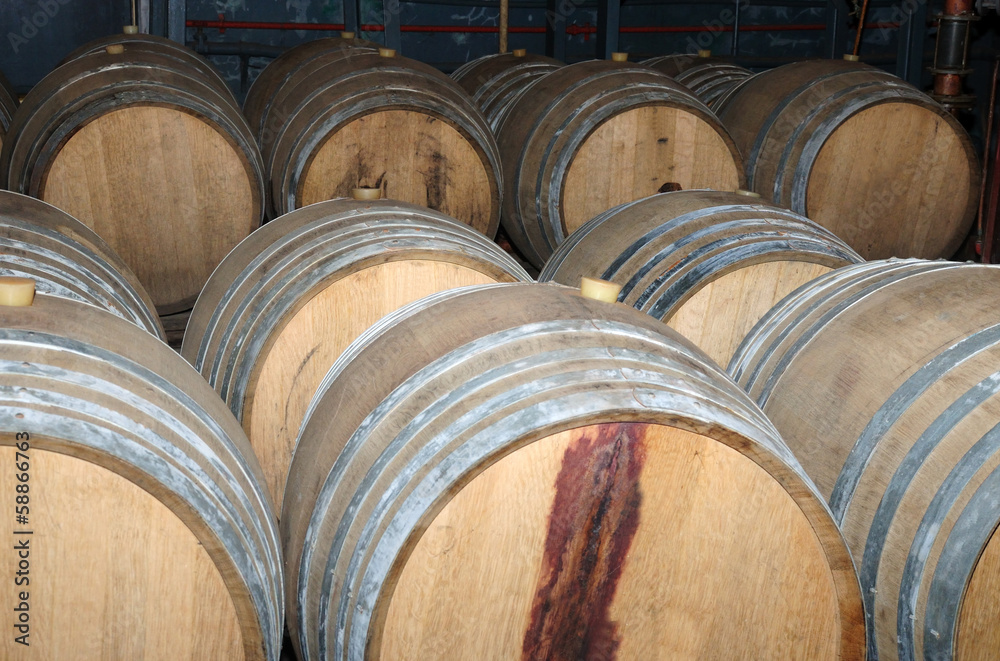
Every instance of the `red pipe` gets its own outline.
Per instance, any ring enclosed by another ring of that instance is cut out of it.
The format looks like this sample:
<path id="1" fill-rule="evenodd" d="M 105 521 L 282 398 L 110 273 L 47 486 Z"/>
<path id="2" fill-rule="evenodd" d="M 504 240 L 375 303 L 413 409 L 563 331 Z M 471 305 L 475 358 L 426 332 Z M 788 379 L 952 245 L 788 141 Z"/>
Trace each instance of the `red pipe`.
<path id="1" fill-rule="evenodd" d="M 318 31 L 341 31 L 345 29 L 345 24 L 293 22 L 230 21 L 220 17 L 220 20 L 186 20 L 186 27 L 219 29 L 221 33 L 228 29 L 311 30 Z M 620 28 L 620 33 L 681 33 L 709 31 L 714 32 L 733 32 L 733 26 L 710 27 L 702 26 L 625 26 Z M 406 32 L 449 33 L 497 33 L 500 28 L 493 26 L 402 25 L 399 30 Z M 739 30 L 748 32 L 763 31 L 779 32 L 792 31 L 821 31 L 827 28 L 822 24 L 793 24 L 791 25 L 759 25 L 741 26 Z M 597 34 L 597 26 L 572 24 L 566 27 L 566 33 L 572 36 L 580 34 Z M 545 33 L 546 27 L 523 27 L 511 26 L 508 30 L 512 33 Z M 865 24 L 865 29 L 898 28 L 899 22 Z M 359 26 L 361 31 L 372 32 L 384 31 L 384 25 L 371 24 Z"/>

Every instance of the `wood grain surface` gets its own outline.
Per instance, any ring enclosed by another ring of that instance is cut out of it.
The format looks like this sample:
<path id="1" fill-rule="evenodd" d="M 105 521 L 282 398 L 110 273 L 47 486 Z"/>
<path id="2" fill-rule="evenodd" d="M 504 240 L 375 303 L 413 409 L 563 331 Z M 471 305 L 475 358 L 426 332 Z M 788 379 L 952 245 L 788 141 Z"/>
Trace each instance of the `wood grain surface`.
<path id="1" fill-rule="evenodd" d="M 302 177 L 299 198 L 302 206 L 340 197 L 349 197 L 353 189 L 358 187 L 381 188 L 384 198 L 405 201 L 428 207 L 455 218 L 468 219 L 473 226 L 486 234 L 491 202 L 480 193 L 490 188 L 490 175 L 469 140 L 453 126 L 437 117 L 412 110 L 399 109 L 376 112 L 354 120 L 329 137 L 315 152 Z"/>
<path id="2" fill-rule="evenodd" d="M 126 660 L 213 659 L 239 661 L 245 659 L 240 624 L 230 595 L 217 567 L 196 537 L 178 517 L 148 492 L 110 470 L 79 458 L 39 448 L 44 442 L 29 450 L 30 525 L 14 524 L 16 473 L 14 435 L 2 434 L 0 460 L 5 468 L 0 476 L 0 505 L 12 515 L 4 517 L 5 562 L 0 563 L 0 578 L 7 587 L 0 599 L 8 624 L 14 620 L 20 592 L 28 594 L 28 647 L 15 642 L 10 623 L 0 643 L 0 656 L 11 661 L 64 659 L 93 660 Z M 17 587 L 18 552 L 13 550 L 16 543 L 27 543 L 27 583 Z M 28 529 L 32 534 L 17 534 Z"/>
<path id="3" fill-rule="evenodd" d="M 379 658 L 586 659 L 685 659 L 836 658 L 838 642 L 836 597 L 827 560 L 807 520 L 779 484 L 746 457 L 710 438 L 675 428 L 651 425 L 613 424 L 578 428 L 547 437 L 505 457 L 467 484 L 433 520 L 416 544 L 392 594 Z"/>
<path id="4" fill-rule="evenodd" d="M 250 182 L 242 155 L 213 126 L 192 115 L 169 108 L 142 106 L 113 111 L 91 122 L 73 136 L 54 159 L 39 196 L 85 223 L 114 248 L 138 277 L 163 313 L 192 306 L 205 281 L 224 256 L 256 226 Z"/>

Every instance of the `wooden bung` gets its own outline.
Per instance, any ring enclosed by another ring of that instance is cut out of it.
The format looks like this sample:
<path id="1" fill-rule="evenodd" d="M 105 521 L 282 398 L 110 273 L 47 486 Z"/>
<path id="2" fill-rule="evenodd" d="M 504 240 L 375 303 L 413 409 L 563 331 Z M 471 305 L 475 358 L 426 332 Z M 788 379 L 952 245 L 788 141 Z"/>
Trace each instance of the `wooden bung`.
<path id="1" fill-rule="evenodd" d="M 564 65 L 558 60 L 535 54 L 530 54 L 524 49 L 515 49 L 511 54 L 489 55 L 470 61 L 454 71 L 451 76 L 472 98 L 482 111 L 495 135 L 516 101 L 535 80 Z"/>
<path id="2" fill-rule="evenodd" d="M 860 62 L 860 58 L 858 55 L 847 53 L 843 54 L 843 60 L 851 62 Z"/>
<path id="3" fill-rule="evenodd" d="M 351 31 L 341 31 L 339 36 L 343 39 L 354 39 L 356 35 L 355 36 L 355 32 Z"/>
<path id="4" fill-rule="evenodd" d="M 667 77 L 644 66 L 595 60 L 555 69 L 530 86 L 531 93 L 520 95 L 499 128 L 498 141 L 504 169 L 503 223 L 507 234 L 529 262 L 539 268 L 566 238 L 592 218 L 616 206 L 674 188 L 731 190 L 744 186 L 742 159 L 734 142 L 709 109 L 686 88 Z M 638 86 L 644 90 L 641 96 L 633 93 Z"/>
<path id="5" fill-rule="evenodd" d="M 611 303 L 617 302 L 618 296 L 623 286 L 600 279 L 583 276 L 580 282 L 580 292 L 582 296 L 596 300 Z"/>
<path id="6" fill-rule="evenodd" d="M 376 200 L 381 198 L 381 194 L 382 192 L 380 188 L 353 188 L 351 196 L 354 200 L 364 201 L 362 200 Z"/>
<path id="7" fill-rule="evenodd" d="M 136 25 L 125 25 L 123 28 L 123 34 L 130 35 L 134 35 L 139 33 L 138 26 Z"/>
<path id="8" fill-rule="evenodd" d="M 857 661 L 864 658 L 863 612 L 857 580 L 845 544 L 819 497 L 770 425 L 741 392 L 695 348 L 657 321 L 628 308 L 584 298 L 574 289 L 552 285 L 506 284 L 455 290 L 416 302 L 375 326 L 350 348 L 317 391 L 293 458 L 281 522 L 289 632 L 299 658 L 327 658 L 459 661 L 469 659 L 795 659 Z"/>
<path id="9" fill-rule="evenodd" d="M 0 273 L 32 279 L 40 293 L 95 305 L 135 324 L 162 339 L 164 332 L 152 301 L 128 266 L 101 238 L 85 225 L 53 206 L 34 198 L 6 191 L 0 191 Z"/>
<path id="10" fill-rule="evenodd" d="M 918 260 L 884 260 L 838 268 L 798 290 L 770 311 L 744 342 L 728 367 L 731 375 L 763 409 L 828 502 L 853 554 L 866 606 L 869 659 L 991 659 L 1000 647 L 1000 536 L 997 532 L 1000 521 L 1000 381 L 1000 336 L 995 303 L 1000 294 L 1000 269 L 994 266 Z"/>
<path id="11" fill-rule="evenodd" d="M 611 54 L 611 60 L 615 62 L 628 62 L 628 53 L 620 52 L 615 52 Z"/>
<path id="12" fill-rule="evenodd" d="M 31 305 L 35 294 L 35 281 L 28 278 L 9 276 L 2 276 L 0 279 L 0 306 L 17 307 L 25 307 Z"/>
<path id="13" fill-rule="evenodd" d="M 718 364 L 725 366 L 745 335 L 769 309 L 797 287 L 835 268 L 862 261 L 844 242 L 810 221 L 786 210 L 760 204 L 760 199 L 735 193 L 700 190 L 665 193 L 611 209 L 578 229 L 551 257 L 539 274 L 539 282 L 552 281 L 575 286 L 582 277 L 594 275 L 621 288 L 615 299 L 663 321 L 698 346 Z"/>
<path id="14" fill-rule="evenodd" d="M 769 202 L 805 216 L 834 232 L 866 259 L 895 257 L 949 258 L 966 238 L 977 208 L 980 167 L 969 135 L 953 116 L 929 96 L 895 76 L 874 67 L 856 62 L 823 59 L 787 64 L 747 78 L 712 106 L 746 159 L 748 186 Z"/>
<path id="15" fill-rule="evenodd" d="M 264 171 L 257 145 L 230 92 L 219 88 L 218 74 L 207 75 L 196 54 L 143 35 L 115 35 L 83 48 L 38 83 L 25 98 L 10 133 L 17 137 L 4 146 L 0 163 L 5 188 L 44 200 L 70 214 L 104 238 L 136 275 L 162 315 L 190 309 L 211 272 L 234 246 L 260 224 L 264 216 Z"/>
<path id="16" fill-rule="evenodd" d="M 317 45 L 303 44 L 271 62 L 250 91 L 244 108 L 258 135 L 271 186 L 272 218 L 321 201 L 350 196 L 354 187 L 382 188 L 387 197 L 431 208 L 459 220 L 492 238 L 499 226 L 501 161 L 490 129 L 475 104 L 454 81 L 429 65 L 396 54 L 390 49 L 360 48 L 341 39 Z"/>
<path id="17" fill-rule="evenodd" d="M 189 320 L 181 354 L 204 375 L 241 422 L 262 465 L 274 503 L 282 503 L 287 471 L 305 412 L 323 378 L 347 346 L 381 318 L 411 301 L 455 287 L 499 282 L 530 281 L 530 277 L 492 241 L 463 224 L 423 207 L 390 200 L 340 200 L 311 205 L 268 223 L 230 253 L 207 284 Z"/>
<path id="18" fill-rule="evenodd" d="M 699 58 L 710 58 L 712 55 L 712 51 L 709 49 L 699 49 L 697 54 Z"/>
<path id="19" fill-rule="evenodd" d="M 218 659 L 273 661 L 279 657 L 283 633 L 282 571 L 278 530 L 257 463 L 238 424 L 204 380 L 161 340 L 97 307 L 41 294 L 17 313 L 0 306 L 3 330 L 0 353 L 0 459 L 12 468 L 0 475 L 0 507 L 22 513 L 17 523 L 12 515 L 0 528 L 10 547 L 25 549 L 18 562 L 0 564 L 0 580 L 16 586 L 19 572 L 24 587 L 0 592 L 0 608 L 10 613 L 26 612 L 23 629 L 0 639 L 0 658 L 45 661 L 52 659 L 129 659 L 139 661 Z"/>

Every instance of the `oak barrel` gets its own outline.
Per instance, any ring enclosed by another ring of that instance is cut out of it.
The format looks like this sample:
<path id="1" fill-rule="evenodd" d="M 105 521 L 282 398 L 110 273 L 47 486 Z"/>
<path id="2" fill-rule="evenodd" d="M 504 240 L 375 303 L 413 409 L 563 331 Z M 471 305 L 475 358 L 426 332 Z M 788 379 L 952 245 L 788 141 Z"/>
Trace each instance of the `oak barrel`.
<path id="1" fill-rule="evenodd" d="M 239 245 L 212 276 L 193 311 L 181 351 L 219 393 L 242 424 L 263 467 L 274 502 L 281 503 L 289 463 L 307 406 L 327 371 L 350 343 L 386 314 L 411 301 L 445 289 L 476 284 L 530 280 L 529 276 L 495 244 L 465 225 L 423 207 L 388 200 L 367 202 L 339 200 L 312 205 L 270 222 Z"/>
<path id="2" fill-rule="evenodd" d="M 273 97 L 261 135 L 261 146 L 271 183 L 273 212 L 279 215 L 316 202 L 349 195 L 356 187 L 381 188 L 384 197 L 425 206 L 460 220 L 491 238 L 499 226 L 501 169 L 495 140 L 479 108 L 454 81 L 430 66 L 383 49 L 377 52 L 341 49 L 309 61 L 285 78 Z"/>
<path id="3" fill-rule="evenodd" d="M 618 300 L 663 321 L 696 344 L 720 365 L 726 365 L 740 342 L 770 308 L 798 286 L 838 267 L 862 261 L 849 247 L 825 229 L 792 212 L 760 203 L 759 199 L 739 193 L 698 190 L 665 193 L 620 206 L 599 215 L 572 234 L 549 259 L 538 278 L 578 286 L 583 275 L 611 281 L 623 286 Z"/>
<path id="4" fill-rule="evenodd" d="M 976 209 L 980 174 L 973 146 L 963 127 L 942 107 L 921 91 L 889 73 L 857 62 L 820 60 L 789 64 L 754 76 L 715 108 L 745 157 L 749 186 L 770 201 L 808 217 L 836 233 L 865 258 L 908 257 L 936 258 L 952 256 L 965 238 Z"/>
<path id="5" fill-rule="evenodd" d="M 152 53 L 177 60 L 182 66 L 195 70 L 207 81 L 211 83 L 221 94 L 228 97 L 234 105 L 238 103 L 231 89 L 210 61 L 195 51 L 171 39 L 143 33 L 117 33 L 91 41 L 77 48 L 64 58 L 59 65 L 90 55 L 105 52 L 110 47 L 121 46 L 133 54 L 140 51 Z"/>
<path id="6" fill-rule="evenodd" d="M 18 106 L 18 97 L 6 77 L 0 71 L 0 149 L 6 138 L 12 118 Z"/>
<path id="7" fill-rule="evenodd" d="M 276 521 L 257 465 L 239 425 L 204 380 L 164 343 L 128 322 L 94 306 L 39 294 L 28 307 L 0 306 L 0 449 L 6 469 L 0 477 L 0 504 L 9 514 L 2 525 L 8 559 L 0 565 L 0 577 L 9 587 L 0 597 L 9 630 L 0 642 L 0 657 L 12 660 L 184 660 L 223 659 L 278 661 L 283 631 L 282 569 Z"/>
<path id="8" fill-rule="evenodd" d="M 859 571 L 869 625 L 868 659 L 993 659 L 1000 648 L 1000 534 L 1000 440 L 1000 334 L 995 303 L 1000 292 L 1000 268 L 938 261 L 891 260 L 844 267 L 804 286 L 772 310 L 746 340 L 729 367 L 736 380 L 761 405 L 826 498 L 847 539 Z"/>
<path id="9" fill-rule="evenodd" d="M 0 191 L 0 276 L 33 278 L 38 292 L 95 305 L 132 322 L 164 340 L 165 335 L 152 302 L 134 275 L 118 255 L 94 232 L 72 217 L 47 203 L 12 192 Z"/>
<path id="10" fill-rule="evenodd" d="M 721 63 L 727 60 L 711 56 L 710 51 L 701 50 L 696 53 L 677 53 L 649 58 L 642 61 L 643 65 L 651 67 L 673 78 L 693 67 L 697 67 L 706 63 Z"/>
<path id="11" fill-rule="evenodd" d="M 263 169 L 256 143 L 231 96 L 218 89 L 217 81 L 175 56 L 176 47 L 159 50 L 127 44 L 74 58 L 48 75 L 26 96 L 11 125 L 14 138 L 5 142 L 0 160 L 0 179 L 9 189 L 48 201 L 89 226 L 123 258 L 152 297 L 161 315 L 190 308 L 212 270 L 232 247 L 259 225 L 263 217 L 264 186 Z"/>
<path id="12" fill-rule="evenodd" d="M 274 117 L 268 123 L 268 117 L 275 95 L 288 79 L 305 65 L 319 58 L 336 56 L 349 57 L 354 53 L 365 52 L 377 52 L 378 45 L 368 41 L 354 37 L 348 38 L 332 37 L 312 40 L 289 49 L 276 58 L 261 71 L 250 87 L 243 105 L 243 111 L 252 130 L 259 140 L 262 140 L 262 133 L 266 130 L 272 134 L 280 129 L 288 117 Z"/>
<path id="13" fill-rule="evenodd" d="M 509 284 L 458 290 L 423 299 L 384 320 L 351 346 L 327 376 L 312 405 L 295 453 L 281 519 L 290 632 L 302 659 L 582 659 L 771 658 L 860 659 L 864 648 L 860 595 L 848 553 L 823 504 L 767 420 L 703 354 L 657 321 L 624 306 L 597 302 L 557 285 Z"/>
<path id="14" fill-rule="evenodd" d="M 566 65 L 558 60 L 519 49 L 509 53 L 487 55 L 467 63 L 452 73 L 451 77 L 468 93 L 481 109 L 492 130 L 496 132 L 501 121 L 519 97 L 532 82 L 552 71 Z"/>
<path id="15" fill-rule="evenodd" d="M 707 62 L 686 70 L 673 78 L 677 81 L 687 87 L 710 108 L 714 108 L 717 101 L 733 87 L 753 75 L 751 71 L 742 67 L 726 62 Z"/>
<path id="16" fill-rule="evenodd" d="M 587 61 L 558 69 L 537 80 L 517 101 L 499 130 L 498 140 L 504 166 L 503 227 L 527 260 L 539 268 L 564 238 L 593 217 L 617 205 L 666 190 L 710 187 L 727 191 L 741 187 L 743 166 L 736 146 L 711 111 L 688 90 L 661 73 L 644 66 L 612 61 Z"/>

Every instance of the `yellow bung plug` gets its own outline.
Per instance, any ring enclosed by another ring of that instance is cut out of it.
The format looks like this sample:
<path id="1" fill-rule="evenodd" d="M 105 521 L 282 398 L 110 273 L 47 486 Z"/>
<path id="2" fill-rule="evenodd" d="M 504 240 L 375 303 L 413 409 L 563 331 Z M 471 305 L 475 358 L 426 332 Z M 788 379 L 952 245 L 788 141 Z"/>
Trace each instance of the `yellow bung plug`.
<path id="1" fill-rule="evenodd" d="M 121 44 L 113 44 L 111 45 L 107 45 L 105 49 L 108 54 L 115 55 L 121 55 L 124 51 L 124 46 Z"/>
<path id="2" fill-rule="evenodd" d="M 515 57 L 525 57 L 527 53 L 527 50 L 522 48 L 523 49 L 514 49 L 511 54 Z"/>
<path id="3" fill-rule="evenodd" d="M 138 25 L 127 25 L 123 27 L 123 33 L 130 35 L 138 34 Z"/>
<path id="4" fill-rule="evenodd" d="M 612 61 L 619 62 L 628 62 L 628 53 L 620 52 L 614 52 L 611 56 Z"/>
<path id="5" fill-rule="evenodd" d="M 844 60 L 854 62 L 858 62 L 860 61 L 860 57 L 858 55 L 850 54 L 844 54 L 843 57 Z"/>
<path id="6" fill-rule="evenodd" d="M 355 32 L 351 31 L 341 31 L 340 36 L 341 38 L 346 39 L 354 39 L 355 37 Z"/>
<path id="7" fill-rule="evenodd" d="M 372 200 L 377 200 L 381 198 L 381 188 L 373 188 L 359 187 L 352 190 L 352 198 L 359 201 Z"/>
<path id="8" fill-rule="evenodd" d="M 0 277 L 0 305 L 4 306 L 23 307 L 29 306 L 32 304 L 35 292 L 35 282 L 33 279 L 20 277 Z"/>
<path id="9" fill-rule="evenodd" d="M 380 57 L 391 58 L 396 56 L 396 52 L 394 49 L 386 48 L 379 48 L 378 50 Z"/>
<path id="10" fill-rule="evenodd" d="M 585 277 L 581 277 L 580 292 L 583 297 L 589 298 L 609 303 L 613 303 L 617 302 L 622 286 L 611 282 L 595 278 Z"/>
<path id="11" fill-rule="evenodd" d="M 703 58 L 708 58 L 712 56 L 712 51 L 709 49 L 699 49 L 697 53 L 698 57 Z"/>
<path id="12" fill-rule="evenodd" d="M 737 189 L 733 191 L 735 194 L 753 198 L 759 198 L 762 196 L 755 192 L 749 190 L 741 189 Z"/>

